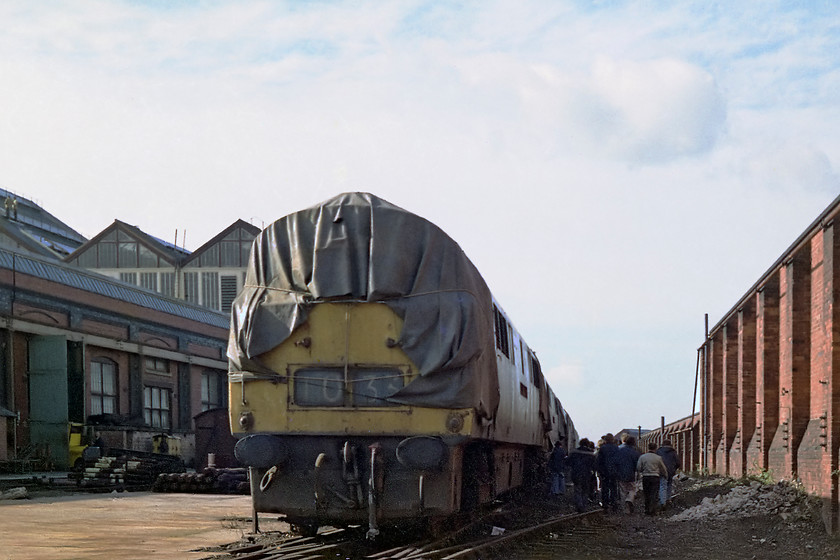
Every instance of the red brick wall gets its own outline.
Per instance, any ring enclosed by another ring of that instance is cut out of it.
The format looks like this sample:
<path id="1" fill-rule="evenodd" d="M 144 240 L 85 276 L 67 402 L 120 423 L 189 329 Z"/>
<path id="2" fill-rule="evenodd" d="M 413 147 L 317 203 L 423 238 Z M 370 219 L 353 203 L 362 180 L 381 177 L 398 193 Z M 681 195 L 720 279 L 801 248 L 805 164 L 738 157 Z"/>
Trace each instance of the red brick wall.
<path id="1" fill-rule="evenodd" d="M 807 427 L 809 410 L 810 360 L 810 251 L 808 246 L 795 255 L 780 271 L 780 367 L 779 426 L 768 455 L 769 469 L 776 479 L 792 479 L 797 471 L 796 451 Z"/>
<path id="2" fill-rule="evenodd" d="M 722 446 L 722 425 L 723 417 L 722 413 L 723 361 L 723 333 L 718 333 L 708 344 L 708 366 L 707 382 L 708 386 L 706 390 L 708 411 L 706 431 L 704 438 L 709 460 L 708 468 L 715 473 L 723 468 L 719 458 Z"/>
<path id="3" fill-rule="evenodd" d="M 713 472 L 735 476 L 767 470 L 774 479 L 798 479 L 807 491 L 821 499 L 823 516 L 827 529 L 833 533 L 840 531 L 840 317 L 840 233 L 835 233 L 833 215 L 825 214 L 762 279 L 753 292 L 742 299 L 736 312 L 730 313 L 711 333 L 705 344 L 704 383 L 701 402 L 701 418 L 704 466 Z M 840 203 L 831 211 L 840 216 Z"/>
<path id="4" fill-rule="evenodd" d="M 830 428 L 837 388 L 833 382 L 835 366 L 835 287 L 838 279 L 834 261 L 836 246 L 832 227 L 817 233 L 812 239 L 811 312 L 810 351 L 809 408 L 806 431 L 797 452 L 798 475 L 807 491 L 821 498 L 829 513 L 837 507 L 836 477 L 831 474 L 837 463 L 836 441 Z M 837 520 L 836 511 L 834 515 L 829 515 L 831 529 L 836 529 Z"/>
<path id="5" fill-rule="evenodd" d="M 193 355 L 226 361 L 225 349 L 213 348 L 193 343 L 188 343 L 188 352 Z"/>
<path id="6" fill-rule="evenodd" d="M 176 338 L 163 336 L 151 333 L 141 332 L 138 336 L 138 341 L 142 344 L 155 347 L 173 350 L 178 350 L 178 342 Z"/>
<path id="7" fill-rule="evenodd" d="M 15 302 L 13 305 L 13 315 L 34 323 L 44 324 L 50 326 L 66 328 L 69 324 L 69 317 L 66 312 L 29 306 Z"/>
<path id="8" fill-rule="evenodd" d="M 15 412 L 20 412 L 20 423 L 17 429 L 17 442 L 19 448 L 29 444 L 29 432 L 28 425 L 29 417 L 28 372 L 27 335 L 19 332 L 12 332 L 12 345 L 14 368 L 13 374 L 14 398 Z"/>
<path id="9" fill-rule="evenodd" d="M 87 319 L 83 319 L 79 325 L 79 330 L 85 333 L 117 340 L 128 340 L 129 336 L 128 324 L 123 325 L 104 323 Z"/>
<path id="10" fill-rule="evenodd" d="M 730 451 L 736 436 L 739 421 L 738 368 L 738 332 L 737 321 L 732 319 L 723 327 L 723 361 L 722 365 L 723 383 L 722 405 L 723 409 L 722 437 L 718 450 L 717 466 L 725 474 L 733 474 L 730 469 Z"/>
<path id="11" fill-rule="evenodd" d="M 737 367 L 736 377 L 737 381 L 737 431 L 730 453 L 730 475 L 740 477 L 747 473 L 747 448 L 754 434 L 756 423 L 756 362 L 756 323 L 755 298 L 748 300 L 742 309 L 738 312 Z"/>
<path id="12" fill-rule="evenodd" d="M 747 473 L 758 474 L 768 468 L 768 452 L 779 423 L 778 411 L 779 391 L 779 274 L 773 274 L 755 296 L 756 304 L 756 428 L 747 453 Z"/>

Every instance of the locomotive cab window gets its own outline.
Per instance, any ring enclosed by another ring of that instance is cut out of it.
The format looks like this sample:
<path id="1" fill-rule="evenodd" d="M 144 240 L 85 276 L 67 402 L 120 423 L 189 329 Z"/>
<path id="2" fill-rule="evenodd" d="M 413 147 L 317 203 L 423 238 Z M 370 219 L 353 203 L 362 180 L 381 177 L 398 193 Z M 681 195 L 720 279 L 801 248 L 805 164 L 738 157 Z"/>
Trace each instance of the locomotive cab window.
<path id="1" fill-rule="evenodd" d="M 349 368 L 346 372 L 341 366 L 332 368 L 303 368 L 296 371 L 293 376 L 293 404 L 302 407 L 379 407 L 398 406 L 385 400 L 404 387 L 404 373 L 396 368 L 363 368 L 359 367 Z"/>
<path id="2" fill-rule="evenodd" d="M 498 308 L 494 305 L 493 309 L 494 313 L 494 320 L 496 347 L 509 359 L 510 355 L 508 325 L 507 321 Z"/>

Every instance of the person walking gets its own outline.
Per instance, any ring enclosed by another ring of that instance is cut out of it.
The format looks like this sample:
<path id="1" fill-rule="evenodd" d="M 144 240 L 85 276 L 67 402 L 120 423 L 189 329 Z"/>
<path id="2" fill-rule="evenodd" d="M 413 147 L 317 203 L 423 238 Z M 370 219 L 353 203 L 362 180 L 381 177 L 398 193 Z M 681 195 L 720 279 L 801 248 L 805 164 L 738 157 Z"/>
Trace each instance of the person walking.
<path id="1" fill-rule="evenodd" d="M 590 447 L 591 442 L 586 438 L 579 440 L 579 446 L 570 452 L 566 460 L 570 473 L 570 477 L 573 484 L 573 498 L 576 510 L 579 512 L 583 512 L 594 490 L 593 480 L 596 460 L 594 451 Z"/>
<path id="2" fill-rule="evenodd" d="M 596 467 L 600 481 L 601 487 L 601 497 L 603 508 L 607 510 L 618 511 L 619 504 L 618 489 L 618 479 L 617 475 L 618 467 L 618 447 L 615 442 L 613 434 L 608 433 L 603 436 L 603 442 L 599 448 L 596 457 Z"/>
<path id="3" fill-rule="evenodd" d="M 640 456 L 638 460 L 636 469 L 641 475 L 645 509 L 645 514 L 654 516 L 658 509 L 660 481 L 663 478 L 667 477 L 667 469 L 661 457 L 656 453 L 657 447 L 656 443 L 652 442 L 648 444 L 648 452 Z"/>
<path id="4" fill-rule="evenodd" d="M 667 477 L 660 480 L 660 486 L 659 497 L 660 505 L 663 509 L 667 505 L 671 498 L 673 489 L 673 479 L 680 465 L 681 460 L 677 452 L 672 446 L 671 440 L 664 440 L 662 446 L 659 447 L 656 452 L 662 459 L 668 472 Z"/>
<path id="5" fill-rule="evenodd" d="M 629 435 L 625 435 L 623 443 L 618 448 L 618 480 L 619 492 L 621 501 L 624 505 L 624 512 L 629 513 L 634 513 L 634 504 L 637 488 L 637 477 L 636 466 L 641 453 L 636 447 L 636 441 L 635 437 Z"/>
<path id="6" fill-rule="evenodd" d="M 549 470 L 551 474 L 551 493 L 555 496 L 561 496 L 565 495 L 566 491 L 565 470 L 566 466 L 566 451 L 563 446 L 564 436 L 559 436 L 549 457 Z"/>

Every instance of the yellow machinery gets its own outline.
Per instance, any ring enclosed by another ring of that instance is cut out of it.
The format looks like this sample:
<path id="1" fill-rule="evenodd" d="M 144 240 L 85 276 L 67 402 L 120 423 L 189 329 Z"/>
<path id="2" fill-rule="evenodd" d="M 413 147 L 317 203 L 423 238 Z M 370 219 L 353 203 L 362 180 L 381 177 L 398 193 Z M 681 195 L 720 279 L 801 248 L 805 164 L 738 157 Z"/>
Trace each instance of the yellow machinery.
<path id="1" fill-rule="evenodd" d="M 152 449 L 154 453 L 170 455 L 177 457 L 181 457 L 181 439 L 178 437 L 165 434 L 157 434 L 152 437 Z"/>
<path id="2" fill-rule="evenodd" d="M 68 463 L 74 470 L 80 470 L 84 468 L 83 452 L 88 446 L 91 440 L 90 429 L 85 427 L 82 423 L 68 423 L 68 429 L 69 451 L 69 459 Z"/>

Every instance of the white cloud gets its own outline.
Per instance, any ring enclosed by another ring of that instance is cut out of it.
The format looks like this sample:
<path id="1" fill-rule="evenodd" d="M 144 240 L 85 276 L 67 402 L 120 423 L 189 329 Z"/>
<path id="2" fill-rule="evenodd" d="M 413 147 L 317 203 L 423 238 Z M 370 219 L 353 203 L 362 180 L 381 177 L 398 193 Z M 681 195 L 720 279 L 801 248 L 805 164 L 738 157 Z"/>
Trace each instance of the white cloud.
<path id="1" fill-rule="evenodd" d="M 564 74 L 561 70 L 543 65 L 534 70 L 543 81 L 543 88 L 534 85 L 523 92 L 525 99 L 533 104 L 529 111 L 533 118 L 553 118 L 552 124 L 563 145 L 574 150 L 584 149 L 590 157 L 601 157 L 636 163 L 659 164 L 710 151 L 723 133 L 726 121 L 725 101 L 710 74 L 697 66 L 675 59 L 662 59 L 643 61 L 622 60 L 599 56 L 586 74 Z"/>
<path id="2" fill-rule="evenodd" d="M 825 152 L 815 146 L 784 142 L 746 153 L 740 162 L 739 173 L 759 190 L 768 189 L 772 191 L 793 192 L 809 191 L 827 193 L 840 193 L 840 176 L 833 167 Z"/>

